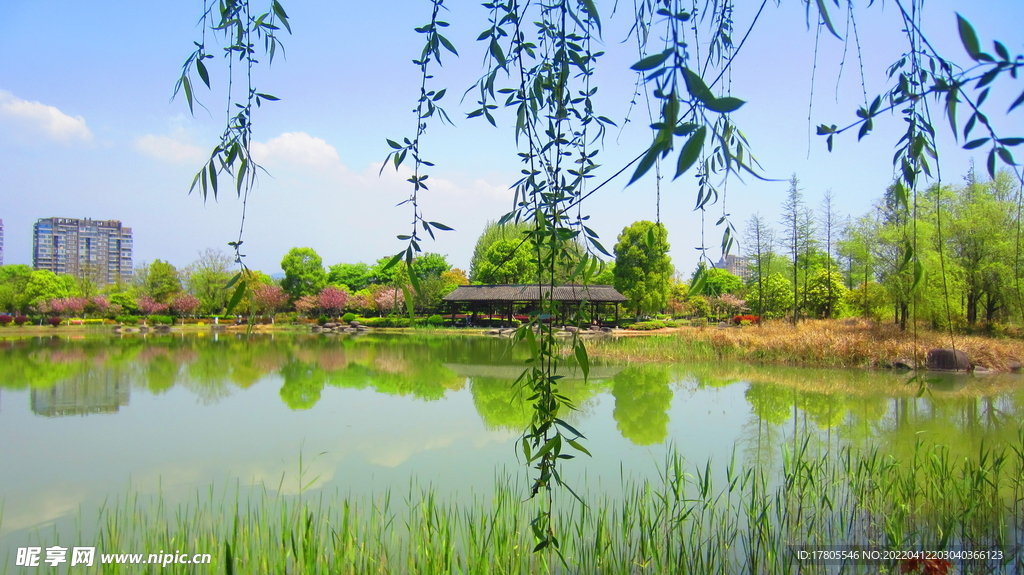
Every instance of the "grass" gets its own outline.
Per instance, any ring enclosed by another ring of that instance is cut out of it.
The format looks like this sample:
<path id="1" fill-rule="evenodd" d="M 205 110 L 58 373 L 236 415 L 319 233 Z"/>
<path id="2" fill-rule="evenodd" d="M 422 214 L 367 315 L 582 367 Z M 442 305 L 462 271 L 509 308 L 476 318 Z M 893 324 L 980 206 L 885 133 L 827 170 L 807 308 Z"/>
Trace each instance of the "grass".
<path id="1" fill-rule="evenodd" d="M 502 574 L 554 573 L 619 574 L 674 573 L 823 573 L 837 570 L 812 561 L 799 564 L 791 546 L 857 545 L 878 550 L 934 549 L 939 550 L 997 548 L 1008 561 L 959 566 L 966 572 L 1018 573 L 1024 568 L 1024 555 L 1014 553 L 1024 542 L 1024 431 L 1019 429 L 1015 442 L 999 447 L 982 447 L 972 456 L 954 461 L 947 448 L 919 443 L 900 460 L 877 451 L 818 444 L 816 436 L 804 434 L 782 447 L 780 468 L 729 463 L 692 466 L 675 452 L 667 456 L 658 481 L 624 481 L 621 495 L 583 495 L 586 506 L 567 498 L 556 516 L 561 555 L 532 552 L 534 541 L 528 524 L 535 502 L 522 500 L 524 493 L 509 476 L 497 477 L 493 496 L 462 504 L 444 500 L 436 489 L 412 484 L 401 498 L 390 491 L 373 498 L 282 497 L 262 491 L 244 501 L 237 493 L 207 494 L 172 510 L 160 497 L 146 499 L 133 494 L 100 510 L 96 538 L 97 553 L 175 551 L 213 554 L 210 566 L 171 565 L 155 570 L 161 573 Z M 850 564 L 846 573 L 899 573 L 902 566 L 893 561 L 876 564 Z M 102 573 L 139 573 L 139 566 L 104 565 Z M 35 573 L 57 572 L 43 564 Z"/>
<path id="2" fill-rule="evenodd" d="M 887 367 L 898 360 L 911 360 L 922 366 L 928 350 L 934 348 L 948 348 L 952 346 L 949 334 L 923 330 L 918 332 L 916 341 L 913 331 L 901 331 L 893 325 L 857 320 L 810 320 L 795 327 L 787 323 L 775 322 L 741 328 L 682 328 L 678 331 L 664 336 L 623 338 L 613 341 L 597 341 L 587 345 L 590 356 L 629 361 L 733 360 L 814 367 Z M 1024 360 L 1024 341 L 1008 339 L 997 339 L 979 336 L 956 335 L 954 342 L 956 349 L 966 352 L 974 363 L 998 371 L 1010 370 L 1012 362 Z"/>

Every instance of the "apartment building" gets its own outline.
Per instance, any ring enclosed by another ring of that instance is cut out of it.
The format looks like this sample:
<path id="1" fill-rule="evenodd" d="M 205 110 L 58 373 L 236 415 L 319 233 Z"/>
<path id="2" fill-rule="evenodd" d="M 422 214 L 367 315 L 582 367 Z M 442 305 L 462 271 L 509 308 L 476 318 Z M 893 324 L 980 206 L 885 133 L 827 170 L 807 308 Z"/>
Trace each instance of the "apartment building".
<path id="1" fill-rule="evenodd" d="M 117 220 L 103 220 L 60 218 L 41 218 L 34 224 L 33 245 L 33 265 L 36 270 L 49 270 L 57 273 L 89 278 L 100 285 L 130 281 L 133 272 L 132 259 L 133 247 L 132 230 Z"/>

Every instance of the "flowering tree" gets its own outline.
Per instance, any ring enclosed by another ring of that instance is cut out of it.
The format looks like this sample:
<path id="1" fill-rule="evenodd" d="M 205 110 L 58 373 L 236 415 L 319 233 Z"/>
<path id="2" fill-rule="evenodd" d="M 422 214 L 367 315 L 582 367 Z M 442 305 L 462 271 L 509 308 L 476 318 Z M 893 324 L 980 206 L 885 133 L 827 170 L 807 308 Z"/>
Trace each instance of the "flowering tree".
<path id="1" fill-rule="evenodd" d="M 348 294 L 343 290 L 334 286 L 327 286 L 319 293 L 318 300 L 319 307 L 327 314 L 333 316 L 337 316 L 344 310 L 348 300 Z"/>
<path id="2" fill-rule="evenodd" d="M 149 296 L 144 296 L 138 299 L 138 305 L 140 310 L 147 318 L 152 315 L 157 314 L 162 314 L 168 310 L 168 305 L 159 302 Z"/>
<path id="3" fill-rule="evenodd" d="M 84 313 L 86 306 L 89 302 L 86 298 L 76 297 L 65 297 L 56 299 L 50 301 L 49 306 L 49 310 L 56 315 L 65 315 L 69 317 L 82 315 Z"/>
<path id="4" fill-rule="evenodd" d="M 182 317 L 195 314 L 201 305 L 200 299 L 192 294 L 184 293 L 176 296 L 170 303 L 170 308 L 180 317 Z"/>
<path id="5" fill-rule="evenodd" d="M 351 296 L 349 302 L 349 307 L 357 311 L 365 316 L 372 311 L 374 305 L 371 296 L 364 290 L 363 290 Z"/>
<path id="6" fill-rule="evenodd" d="M 276 313 L 288 303 L 288 295 L 281 286 L 270 284 L 260 284 L 254 290 L 253 296 L 256 307 L 259 312 L 269 314 L 273 324 Z"/>
<path id="7" fill-rule="evenodd" d="M 303 296 L 296 300 L 295 305 L 296 311 L 307 317 L 319 306 L 319 298 L 315 296 L 306 295 L 308 296 Z"/>
<path id="8" fill-rule="evenodd" d="M 99 315 L 104 315 L 110 310 L 111 306 L 110 302 L 103 296 L 96 296 L 92 298 L 91 305 Z"/>
<path id="9" fill-rule="evenodd" d="M 390 314 L 395 313 L 400 311 L 405 302 L 404 292 L 397 288 L 390 287 L 381 289 L 374 294 L 374 300 L 382 316 L 386 313 Z"/>

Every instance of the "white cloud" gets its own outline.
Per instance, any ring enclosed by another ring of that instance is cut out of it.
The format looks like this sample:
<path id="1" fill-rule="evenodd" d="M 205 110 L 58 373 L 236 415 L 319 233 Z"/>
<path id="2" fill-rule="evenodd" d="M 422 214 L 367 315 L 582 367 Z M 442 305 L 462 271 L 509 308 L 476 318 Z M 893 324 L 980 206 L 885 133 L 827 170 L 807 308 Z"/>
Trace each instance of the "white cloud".
<path id="1" fill-rule="evenodd" d="M 62 112 L 57 108 L 38 102 L 32 102 L 18 98 L 8 91 L 0 90 L 0 115 L 11 119 L 24 125 L 34 131 L 41 131 L 53 139 L 63 142 L 68 142 L 74 140 L 91 141 L 93 136 L 82 116 L 72 117 Z"/>
<path id="2" fill-rule="evenodd" d="M 337 150 L 323 139 L 311 136 L 304 132 L 290 132 L 268 140 L 266 143 L 254 142 L 251 149 L 254 159 L 259 163 L 271 164 L 281 162 L 320 168 L 337 168 L 342 166 Z"/>
<path id="3" fill-rule="evenodd" d="M 197 163 L 203 161 L 206 155 L 203 148 L 182 140 L 184 132 L 180 130 L 171 136 L 147 134 L 136 139 L 134 148 L 139 152 L 154 158 L 175 163 Z"/>

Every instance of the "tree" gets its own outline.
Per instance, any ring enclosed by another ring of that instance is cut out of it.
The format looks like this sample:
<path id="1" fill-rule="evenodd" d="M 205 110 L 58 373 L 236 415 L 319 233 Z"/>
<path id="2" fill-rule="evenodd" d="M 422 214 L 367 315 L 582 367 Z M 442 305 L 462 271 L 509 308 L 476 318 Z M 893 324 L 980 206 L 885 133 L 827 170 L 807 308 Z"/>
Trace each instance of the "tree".
<path id="1" fill-rule="evenodd" d="M 327 275 L 324 270 L 320 256 L 311 248 L 292 248 L 285 256 L 280 264 L 285 273 L 285 277 L 281 285 L 294 301 L 304 296 L 317 296 L 327 283 Z"/>
<path id="2" fill-rule="evenodd" d="M 792 285 L 788 279 L 779 272 L 773 272 L 761 282 L 751 286 L 751 292 L 747 301 L 751 302 L 754 313 L 765 319 L 775 319 L 784 317 L 792 302 L 793 292 Z"/>
<path id="3" fill-rule="evenodd" d="M 220 313 L 227 306 L 230 295 L 229 291 L 226 287 L 232 276 L 232 259 L 222 251 L 209 248 L 199 253 L 199 258 L 186 268 L 187 283 L 188 291 L 200 299 L 202 312 L 209 314 Z"/>
<path id="4" fill-rule="evenodd" d="M 691 285 L 699 274 L 703 274 L 704 290 L 704 294 L 713 297 L 717 297 L 728 293 L 733 294 L 737 294 L 742 290 L 743 286 L 742 279 L 724 269 L 718 268 L 707 269 L 705 262 L 700 262 L 697 269 L 691 277 Z"/>
<path id="5" fill-rule="evenodd" d="M 745 239 L 746 254 L 750 262 L 750 267 L 753 272 L 750 280 L 751 284 L 757 284 L 759 294 L 764 294 L 764 281 L 770 272 L 774 257 L 775 237 L 774 230 L 768 226 L 765 220 L 759 213 L 755 213 L 747 220 Z M 752 302 L 755 310 L 763 308 L 763 301 Z"/>
<path id="6" fill-rule="evenodd" d="M 356 292 L 365 288 L 370 284 L 372 276 L 370 266 L 361 262 L 356 264 L 341 263 L 330 266 L 328 274 L 328 284 L 347 287 L 350 293 Z"/>
<path id="7" fill-rule="evenodd" d="M 201 306 L 201 302 L 199 298 L 191 294 L 185 293 L 177 295 L 170 303 L 169 308 L 180 317 L 183 317 L 195 315 Z"/>
<path id="8" fill-rule="evenodd" d="M 824 236 L 826 260 L 826 283 L 829 287 L 827 302 L 834 302 L 842 300 L 834 298 L 832 293 L 833 279 L 832 275 L 839 270 L 834 269 L 832 257 L 835 246 L 835 235 L 837 231 L 838 215 L 835 210 L 835 199 L 833 191 L 830 189 L 825 192 L 819 209 L 822 223 L 824 227 L 822 231 Z M 822 318 L 832 318 L 835 310 L 829 307 L 824 310 Z"/>
<path id="9" fill-rule="evenodd" d="M 348 294 L 342 289 L 335 286 L 327 286 L 321 290 L 318 296 L 318 306 L 323 312 L 332 317 L 340 315 L 344 310 L 348 302 Z"/>
<path id="10" fill-rule="evenodd" d="M 24 305 L 41 309 L 43 305 L 52 300 L 69 297 L 74 293 L 75 281 L 72 276 L 63 275 L 59 276 L 48 270 L 34 270 L 30 275 L 26 283 L 23 297 Z"/>
<path id="11" fill-rule="evenodd" d="M 487 270 L 482 273 L 490 274 L 495 262 L 492 261 L 488 254 L 491 247 L 495 242 L 507 240 L 517 245 L 527 240 L 520 249 L 531 255 L 533 243 L 526 238 L 530 228 L 526 222 L 501 224 L 491 221 L 486 223 L 484 229 L 478 238 L 470 262 L 469 277 L 472 282 L 487 284 L 500 282 L 487 281 L 480 279 L 482 263 L 487 266 Z"/>
<path id="12" fill-rule="evenodd" d="M 33 270 L 28 265 L 12 265 L 0 266 L 0 311 L 8 311 L 13 312 L 17 310 L 25 311 L 26 306 L 24 294 Z"/>
<path id="13" fill-rule="evenodd" d="M 799 181 L 795 174 L 791 177 L 790 185 L 787 195 L 782 207 L 783 216 L 781 222 L 785 230 L 785 248 L 789 252 L 792 263 L 791 277 L 793 286 L 792 321 L 795 326 L 798 320 L 798 305 L 799 299 L 797 287 L 799 283 L 797 277 L 801 247 L 800 243 L 801 237 L 801 217 L 804 211 L 801 189 L 799 187 Z"/>
<path id="14" fill-rule="evenodd" d="M 532 242 L 512 239 L 500 239 L 491 243 L 487 248 L 481 260 L 476 262 L 475 273 L 471 273 L 471 278 L 475 283 L 488 284 L 520 284 L 537 282 L 537 264 Z"/>
<path id="15" fill-rule="evenodd" d="M 182 291 L 182 285 L 177 271 L 174 266 L 167 262 L 157 259 L 152 262 L 149 266 L 145 284 L 145 293 L 158 302 L 168 304 L 176 295 Z"/>
<path id="16" fill-rule="evenodd" d="M 280 286 L 275 284 L 260 284 L 255 287 L 253 293 L 253 297 L 256 310 L 258 313 L 269 314 L 273 324 L 275 320 L 276 313 L 288 303 L 288 296 Z"/>
<path id="17" fill-rule="evenodd" d="M 628 298 L 628 305 L 634 309 L 637 317 L 664 309 L 667 303 L 669 290 L 673 269 L 668 252 L 667 230 L 663 224 L 644 220 L 636 222 L 626 227 L 619 235 L 614 250 L 616 256 L 614 272 L 616 290 Z"/>

